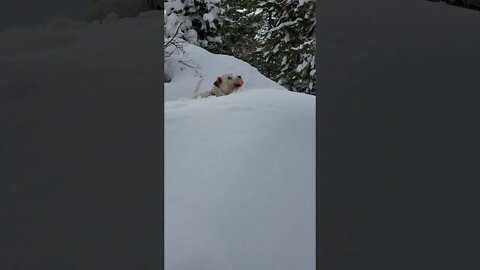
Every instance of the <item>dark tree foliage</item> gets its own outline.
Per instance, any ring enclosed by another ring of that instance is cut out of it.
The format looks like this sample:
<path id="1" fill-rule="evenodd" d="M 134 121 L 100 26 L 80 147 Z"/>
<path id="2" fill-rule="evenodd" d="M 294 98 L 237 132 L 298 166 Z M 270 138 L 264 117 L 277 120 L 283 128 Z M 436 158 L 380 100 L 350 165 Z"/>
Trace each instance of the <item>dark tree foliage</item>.
<path id="1" fill-rule="evenodd" d="M 256 52 L 259 70 L 267 76 L 293 91 L 315 94 L 315 50 L 316 46 L 315 33 L 315 1 L 282 0 L 280 1 L 263 1 L 260 4 L 264 12 L 266 27 L 261 34 L 260 45 Z"/>
<path id="2" fill-rule="evenodd" d="M 218 29 L 222 24 L 222 19 L 221 15 L 223 11 L 220 7 L 220 0 L 165 0 L 165 8 L 167 21 L 175 16 L 175 21 L 174 25 L 167 24 L 166 37 L 170 38 L 176 30 L 177 26 L 181 25 L 180 32 L 186 40 L 192 43 L 208 49 L 216 46 L 215 43 L 220 43 L 221 41 Z M 191 29 L 195 34 L 193 37 Z"/>
<path id="3" fill-rule="evenodd" d="M 250 0 L 243 0 L 239 1 L 231 0 L 224 0 L 222 3 L 222 8 L 226 11 L 223 15 L 224 19 L 222 27 L 220 32 L 222 36 L 222 43 L 212 49 L 213 52 L 218 53 L 231 55 L 247 62 L 253 62 L 254 52 L 257 47 L 258 43 L 255 38 L 261 26 L 262 15 L 258 9 L 258 1 Z"/>
<path id="4" fill-rule="evenodd" d="M 166 24 L 166 37 L 170 38 L 176 31 L 177 26 L 181 24 L 180 32 L 185 35 L 190 29 L 194 30 L 198 37 L 189 41 L 188 35 L 183 36 L 187 41 L 201 46 L 214 53 L 226 54 L 245 61 L 258 69 L 261 73 L 292 91 L 315 94 L 315 50 L 316 46 L 315 33 L 315 1 L 309 0 L 266 0 L 262 1 L 244 0 L 165 0 L 165 8 L 167 17 Z M 215 19 L 212 23 L 205 20 L 205 15 L 216 13 Z M 174 14 L 172 21 L 168 23 L 168 17 Z M 211 13 L 213 8 L 217 9 Z"/>

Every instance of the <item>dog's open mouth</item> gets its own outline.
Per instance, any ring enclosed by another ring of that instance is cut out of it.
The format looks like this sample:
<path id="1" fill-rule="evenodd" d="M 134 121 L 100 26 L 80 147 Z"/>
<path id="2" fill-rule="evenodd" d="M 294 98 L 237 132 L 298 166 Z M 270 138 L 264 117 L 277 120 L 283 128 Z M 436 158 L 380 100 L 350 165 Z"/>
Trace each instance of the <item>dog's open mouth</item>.
<path id="1" fill-rule="evenodd" d="M 244 82 L 242 81 L 244 80 L 239 79 L 241 80 L 237 80 L 235 84 L 235 88 L 236 86 L 237 88 L 242 86 Z"/>

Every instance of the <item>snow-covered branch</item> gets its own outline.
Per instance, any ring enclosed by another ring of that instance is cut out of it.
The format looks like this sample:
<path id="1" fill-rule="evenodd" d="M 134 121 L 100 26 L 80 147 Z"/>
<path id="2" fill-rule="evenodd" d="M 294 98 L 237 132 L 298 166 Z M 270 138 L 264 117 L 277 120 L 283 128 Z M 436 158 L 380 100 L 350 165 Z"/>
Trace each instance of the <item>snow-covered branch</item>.
<path id="1" fill-rule="evenodd" d="M 292 21 L 284 22 L 277 26 L 267 31 L 267 33 L 271 33 L 272 32 L 277 31 L 285 27 L 293 25 L 299 22 L 302 19 L 297 18 L 296 20 Z"/>

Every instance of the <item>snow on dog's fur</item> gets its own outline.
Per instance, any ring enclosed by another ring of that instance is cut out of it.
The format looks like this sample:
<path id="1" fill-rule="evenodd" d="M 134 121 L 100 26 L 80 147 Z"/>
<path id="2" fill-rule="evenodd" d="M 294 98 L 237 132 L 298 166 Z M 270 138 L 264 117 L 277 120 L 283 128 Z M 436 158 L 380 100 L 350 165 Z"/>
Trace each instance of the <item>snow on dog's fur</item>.
<path id="1" fill-rule="evenodd" d="M 216 81 L 214 82 L 211 90 L 203 92 L 198 92 L 200 84 L 202 80 L 199 81 L 195 90 L 193 94 L 193 98 L 204 98 L 210 96 L 222 96 L 231 94 L 234 91 L 240 88 L 243 84 L 243 80 L 240 75 L 228 74 L 224 74 L 224 75 L 217 77 Z"/>

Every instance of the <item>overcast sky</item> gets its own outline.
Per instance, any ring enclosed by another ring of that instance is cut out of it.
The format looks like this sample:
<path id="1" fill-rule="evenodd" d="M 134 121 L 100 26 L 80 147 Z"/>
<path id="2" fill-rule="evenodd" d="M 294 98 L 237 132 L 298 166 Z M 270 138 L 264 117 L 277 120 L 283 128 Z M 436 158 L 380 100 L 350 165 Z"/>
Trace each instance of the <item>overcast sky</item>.
<path id="1" fill-rule="evenodd" d="M 87 16 L 87 11 L 90 0 L 19 0 L 0 0 L 0 29 L 12 26 L 24 26 L 33 25 L 45 22 L 52 17 L 62 15 L 67 15 L 76 20 L 85 20 Z"/>

